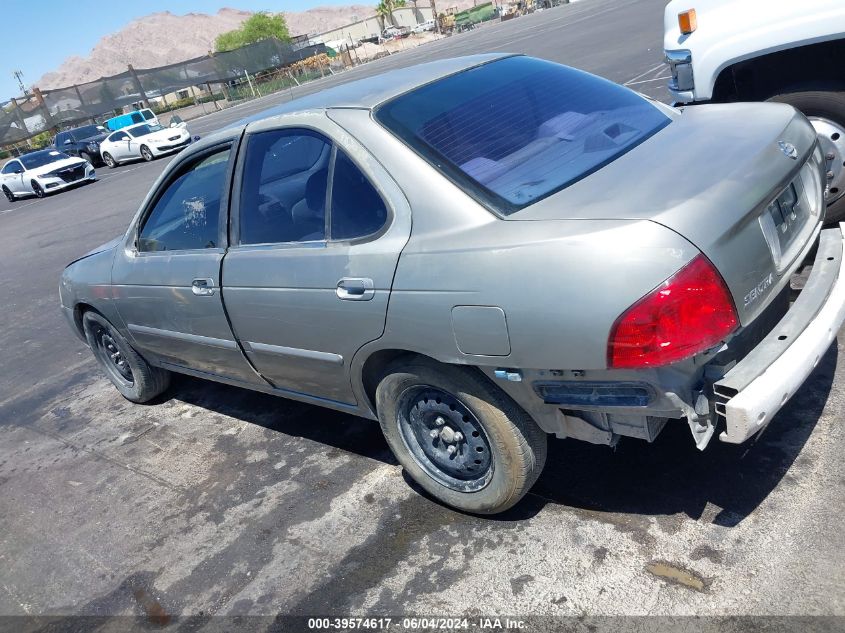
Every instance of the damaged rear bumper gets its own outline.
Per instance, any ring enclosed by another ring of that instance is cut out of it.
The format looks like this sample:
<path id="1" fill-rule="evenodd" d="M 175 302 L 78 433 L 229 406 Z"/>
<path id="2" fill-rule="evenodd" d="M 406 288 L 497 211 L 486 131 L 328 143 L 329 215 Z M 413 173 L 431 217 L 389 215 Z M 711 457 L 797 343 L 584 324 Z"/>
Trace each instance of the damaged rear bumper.
<path id="1" fill-rule="evenodd" d="M 728 428 L 720 434 L 720 440 L 730 443 L 741 443 L 762 430 L 807 378 L 837 335 L 845 319 L 845 259 L 842 254 L 845 241 L 845 222 L 838 227 L 822 231 L 812 271 L 804 288 L 786 315 L 761 343 L 714 385 L 715 404 L 717 415 L 725 419 Z"/>

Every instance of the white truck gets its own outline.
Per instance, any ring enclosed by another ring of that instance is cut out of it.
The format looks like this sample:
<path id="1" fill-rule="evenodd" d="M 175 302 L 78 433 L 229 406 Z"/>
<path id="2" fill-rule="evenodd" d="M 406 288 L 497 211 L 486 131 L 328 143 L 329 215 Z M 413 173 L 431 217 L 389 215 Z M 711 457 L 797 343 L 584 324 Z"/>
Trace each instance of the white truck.
<path id="1" fill-rule="evenodd" d="M 832 222 L 845 220 L 845 0 L 672 0 L 666 7 L 664 17 L 664 50 L 671 73 L 669 88 L 676 105 L 744 101 L 776 101 L 791 104 L 807 116 L 817 131 L 827 162 L 827 221 Z"/>

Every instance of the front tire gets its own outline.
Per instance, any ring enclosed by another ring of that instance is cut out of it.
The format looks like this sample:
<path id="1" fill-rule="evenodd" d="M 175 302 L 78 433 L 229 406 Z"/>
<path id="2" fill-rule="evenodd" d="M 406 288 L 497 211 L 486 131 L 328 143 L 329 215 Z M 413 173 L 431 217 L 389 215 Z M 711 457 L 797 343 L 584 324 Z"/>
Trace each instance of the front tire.
<path id="1" fill-rule="evenodd" d="M 143 159 L 147 162 L 153 161 L 154 157 L 150 149 L 146 145 L 142 145 L 140 149 L 141 155 Z"/>
<path id="2" fill-rule="evenodd" d="M 94 160 L 92 156 L 89 153 L 85 152 L 81 152 L 79 156 L 80 156 L 80 158 L 88 162 L 92 165 L 94 165 Z"/>
<path id="3" fill-rule="evenodd" d="M 112 169 L 118 166 L 117 162 L 108 152 L 104 152 L 102 156 L 105 163 L 110 169 Z"/>
<path id="4" fill-rule="evenodd" d="M 144 403 L 159 395 L 166 390 L 170 382 L 170 372 L 150 365 L 134 350 L 128 342 L 104 317 L 93 311 L 88 311 L 83 316 L 83 327 L 86 339 L 99 365 L 111 382 L 126 399 L 136 403 Z"/>
<path id="5" fill-rule="evenodd" d="M 33 180 L 31 182 L 31 187 L 34 193 L 37 198 L 44 198 L 46 194 L 44 190 L 37 181 Z"/>
<path id="6" fill-rule="evenodd" d="M 381 427 L 391 449 L 408 474 L 429 493 L 442 502 L 462 511 L 479 514 L 493 514 L 505 511 L 521 500 L 541 474 L 546 459 L 547 439 L 545 434 L 528 415 L 505 394 L 472 370 L 415 358 L 407 363 L 398 362 L 389 368 L 377 387 L 376 402 Z"/>
<path id="7" fill-rule="evenodd" d="M 773 96 L 770 101 L 790 104 L 807 116 L 818 134 L 821 148 L 826 158 L 827 172 L 833 176 L 826 181 L 829 188 L 825 224 L 834 224 L 845 220 L 845 91 L 832 91 L 809 90 L 785 93 Z"/>

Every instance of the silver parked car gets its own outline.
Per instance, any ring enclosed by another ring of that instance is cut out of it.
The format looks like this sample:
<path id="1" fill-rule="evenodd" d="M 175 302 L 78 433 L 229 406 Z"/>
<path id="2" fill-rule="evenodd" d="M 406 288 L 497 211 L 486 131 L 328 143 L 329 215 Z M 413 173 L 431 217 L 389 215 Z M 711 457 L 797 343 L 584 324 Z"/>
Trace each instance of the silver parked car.
<path id="1" fill-rule="evenodd" d="M 845 320 L 842 229 L 823 230 L 824 161 L 812 126 L 795 108 L 780 104 L 705 105 L 679 112 L 605 80 L 556 64 L 521 56 L 483 55 L 424 64 L 323 91 L 201 140 L 180 154 L 158 179 L 123 236 L 70 264 L 61 276 L 61 304 L 71 328 L 87 344 L 116 388 L 131 401 L 145 402 L 164 391 L 172 370 L 378 419 L 389 444 L 406 471 L 433 496 L 466 512 L 493 513 L 508 509 L 526 493 L 544 468 L 547 434 L 613 446 L 623 436 L 653 441 L 665 424 L 686 423 L 701 449 L 718 430 L 721 441 L 740 443 L 759 432 L 807 377 Z M 812 252 L 815 259 L 806 286 L 796 299 L 789 278 Z"/>

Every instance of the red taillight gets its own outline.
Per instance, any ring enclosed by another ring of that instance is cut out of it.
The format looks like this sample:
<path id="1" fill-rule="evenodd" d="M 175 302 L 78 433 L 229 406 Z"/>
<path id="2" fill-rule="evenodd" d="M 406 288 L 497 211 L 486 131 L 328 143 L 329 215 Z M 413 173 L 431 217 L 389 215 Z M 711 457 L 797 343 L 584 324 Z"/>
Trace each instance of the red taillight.
<path id="1" fill-rule="evenodd" d="M 688 358 L 719 343 L 737 327 L 738 319 L 731 296 L 721 276 L 706 257 L 699 255 L 677 273 L 632 306 L 618 318 L 611 330 L 608 346 L 608 363 L 611 368 L 633 368 L 664 365 Z"/>

